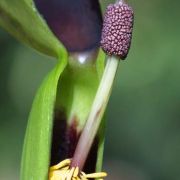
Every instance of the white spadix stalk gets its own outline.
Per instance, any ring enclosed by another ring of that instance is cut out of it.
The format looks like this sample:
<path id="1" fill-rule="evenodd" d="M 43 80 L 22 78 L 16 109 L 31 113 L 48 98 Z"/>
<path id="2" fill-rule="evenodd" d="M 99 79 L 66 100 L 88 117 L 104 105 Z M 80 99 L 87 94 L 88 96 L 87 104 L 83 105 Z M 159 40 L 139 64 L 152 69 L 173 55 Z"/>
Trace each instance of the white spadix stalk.
<path id="1" fill-rule="evenodd" d="M 119 62 L 119 58 L 118 60 L 117 57 L 113 56 L 107 58 L 107 62 L 106 65 L 101 82 L 100 83 L 99 87 L 88 118 L 85 126 L 81 135 L 75 152 L 74 157 L 72 160 L 72 164 L 71 165 L 75 167 L 78 166 L 81 170 L 83 167 L 85 162 L 92 144 L 99 127 L 100 123 L 108 102 L 110 95 L 112 87 L 117 70 Z"/>

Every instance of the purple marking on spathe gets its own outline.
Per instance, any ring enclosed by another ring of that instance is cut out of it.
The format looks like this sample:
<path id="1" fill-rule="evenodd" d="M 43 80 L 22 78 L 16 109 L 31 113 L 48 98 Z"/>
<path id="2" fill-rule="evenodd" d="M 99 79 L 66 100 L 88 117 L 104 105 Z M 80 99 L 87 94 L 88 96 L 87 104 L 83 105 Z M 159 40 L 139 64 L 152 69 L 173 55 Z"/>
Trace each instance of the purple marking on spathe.
<path id="1" fill-rule="evenodd" d="M 72 158 L 77 144 L 81 133 L 77 131 L 78 121 L 77 117 L 73 118 L 70 124 L 67 123 L 67 119 L 65 114 L 63 110 L 55 110 L 53 128 L 52 140 L 51 155 L 51 166 L 57 164 L 61 161 L 68 158 Z M 95 171 L 96 167 L 97 156 L 98 150 L 99 139 L 98 135 L 95 139 L 88 156 L 85 166 L 83 170 L 87 173 L 91 173 Z"/>

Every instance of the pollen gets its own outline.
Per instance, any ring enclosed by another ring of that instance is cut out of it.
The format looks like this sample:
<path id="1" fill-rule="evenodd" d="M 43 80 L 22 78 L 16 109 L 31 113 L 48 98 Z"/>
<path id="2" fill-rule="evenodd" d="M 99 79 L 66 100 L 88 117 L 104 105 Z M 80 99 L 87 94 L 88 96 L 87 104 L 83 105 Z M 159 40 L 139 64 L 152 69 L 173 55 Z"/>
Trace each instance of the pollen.
<path id="1" fill-rule="evenodd" d="M 67 160 L 62 161 L 58 164 L 51 167 L 50 166 L 49 175 L 49 180 L 86 180 L 93 179 L 102 180 L 108 175 L 104 172 L 103 172 L 87 174 L 85 172 L 79 171 L 81 170 L 77 167 L 70 167 L 71 163 L 71 160 L 69 159 L 65 159 Z"/>
<path id="2" fill-rule="evenodd" d="M 122 59 L 125 59 L 128 53 L 131 43 L 133 24 L 134 17 L 132 8 L 121 0 L 120 0 L 114 4 L 110 4 L 107 8 L 106 13 L 105 11 L 103 26 L 101 40 L 101 46 L 104 51 L 109 55 L 113 55 L 118 56 Z"/>

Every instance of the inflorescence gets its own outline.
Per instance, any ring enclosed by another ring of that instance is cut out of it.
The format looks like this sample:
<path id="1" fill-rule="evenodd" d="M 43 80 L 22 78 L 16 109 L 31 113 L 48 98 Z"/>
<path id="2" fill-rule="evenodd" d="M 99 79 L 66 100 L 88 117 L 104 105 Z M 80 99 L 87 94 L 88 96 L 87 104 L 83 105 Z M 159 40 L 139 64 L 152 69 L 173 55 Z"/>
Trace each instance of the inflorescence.
<path id="1" fill-rule="evenodd" d="M 109 55 L 114 55 L 118 56 L 122 59 L 125 59 L 128 53 L 130 47 L 132 35 L 134 17 L 132 8 L 125 3 L 121 1 L 118 1 L 118 2 L 114 4 L 110 4 L 107 8 L 104 18 L 103 28 L 102 32 L 101 45 L 102 49 Z"/>

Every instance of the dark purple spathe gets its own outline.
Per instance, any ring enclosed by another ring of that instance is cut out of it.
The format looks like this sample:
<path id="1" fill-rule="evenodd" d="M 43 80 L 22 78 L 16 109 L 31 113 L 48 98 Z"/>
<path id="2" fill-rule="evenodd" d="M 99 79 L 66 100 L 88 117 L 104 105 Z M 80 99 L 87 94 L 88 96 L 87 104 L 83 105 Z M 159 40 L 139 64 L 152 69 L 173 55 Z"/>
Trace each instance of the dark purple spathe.
<path id="1" fill-rule="evenodd" d="M 34 0 L 36 6 L 39 12 L 43 17 L 46 21 L 52 31 L 56 36 L 62 42 L 69 52 L 80 52 L 90 50 L 99 47 L 100 43 L 101 36 L 102 22 L 102 17 L 99 2 L 98 0 Z"/>
<path id="2" fill-rule="evenodd" d="M 119 56 L 121 59 L 125 59 L 128 53 L 130 47 L 132 35 L 133 25 L 134 16 L 133 15 L 133 11 L 131 7 L 130 7 L 126 4 L 121 2 L 117 2 L 117 3 L 109 5 L 105 13 L 103 27 L 101 40 L 101 44 L 102 48 L 107 54 Z"/>

